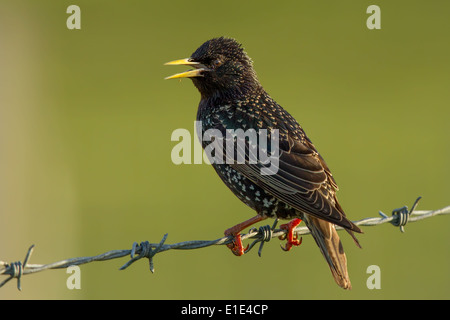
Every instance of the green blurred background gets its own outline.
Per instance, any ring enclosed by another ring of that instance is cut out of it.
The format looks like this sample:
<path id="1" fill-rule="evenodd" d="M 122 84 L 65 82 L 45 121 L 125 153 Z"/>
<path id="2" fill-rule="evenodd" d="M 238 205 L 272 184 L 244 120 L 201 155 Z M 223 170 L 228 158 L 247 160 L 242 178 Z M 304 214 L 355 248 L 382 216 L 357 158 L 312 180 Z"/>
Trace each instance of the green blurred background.
<path id="1" fill-rule="evenodd" d="M 222 35 L 238 38 L 254 61 L 260 81 L 268 92 L 298 120 L 332 169 L 340 188 L 338 197 L 352 221 L 411 204 L 419 194 L 423 197 L 418 209 L 437 209 L 449 205 L 450 155 L 450 40 L 449 2 L 439 1 L 232 1 L 221 2 L 201 1 L 0 1 L 0 261 L 22 260 L 29 245 L 37 244 L 30 263 L 47 263 L 73 257 L 94 255 L 114 249 L 129 249 L 134 241 L 158 242 L 168 232 L 167 242 L 220 238 L 225 229 L 255 214 L 232 195 L 208 165 L 174 165 L 171 161 L 171 132 L 178 128 L 192 129 L 200 96 L 189 80 L 164 82 L 163 78 L 186 68 L 162 66 L 165 61 L 187 57 L 205 40 Z M 93 263 L 81 266 L 81 290 L 67 290 L 65 270 L 47 271 L 22 278 L 23 291 L 19 293 L 13 280 L 0 290 L 0 299 L 348 299 L 450 299 L 449 216 L 441 216 L 408 225 L 403 235 L 389 224 L 364 228 L 365 234 L 359 237 L 363 250 L 358 249 L 346 234 L 342 234 L 354 290 L 347 292 L 335 285 L 328 268 L 312 238 L 305 235 L 302 246 L 287 253 L 280 251 L 278 238 L 266 245 L 261 259 L 255 250 L 239 259 L 222 246 L 198 250 L 166 252 L 155 257 L 155 274 L 149 273 L 147 261 L 139 261 L 125 271 L 117 270 L 127 259 Z M 66 29 L 67 9 L 72 3 L 81 6 L 81 30 Z M 368 30 L 366 8 L 373 3 L 381 7 L 381 30 Z M 381 269 L 381 290 L 368 290 L 366 267 L 377 264 Z"/>

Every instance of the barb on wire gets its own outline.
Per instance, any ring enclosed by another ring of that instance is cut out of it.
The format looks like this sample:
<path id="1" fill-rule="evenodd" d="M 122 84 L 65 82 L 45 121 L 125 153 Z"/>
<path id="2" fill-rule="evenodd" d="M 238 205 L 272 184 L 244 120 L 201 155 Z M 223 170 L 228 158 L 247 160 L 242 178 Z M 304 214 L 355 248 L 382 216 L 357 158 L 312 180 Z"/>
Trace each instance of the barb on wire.
<path id="1" fill-rule="evenodd" d="M 121 258 L 130 254 L 130 260 L 123 265 L 119 270 L 124 270 L 138 260 L 146 257 L 149 261 L 150 270 L 153 274 L 154 268 L 153 257 L 157 254 L 165 251 L 174 249 L 179 250 L 186 250 L 197 249 L 215 245 L 225 245 L 233 241 L 232 236 L 223 237 L 215 240 L 202 240 L 186 241 L 173 244 L 165 244 L 168 234 L 165 234 L 159 243 L 150 243 L 146 241 L 137 244 L 137 242 L 133 243 L 131 250 L 112 250 L 96 256 L 72 258 L 44 265 L 40 264 L 32 264 L 28 263 L 34 248 L 34 244 L 29 248 L 23 262 L 20 261 L 11 263 L 0 261 L 0 275 L 10 276 L 0 283 L 0 288 L 14 278 L 17 278 L 17 287 L 21 291 L 21 276 L 50 269 L 60 269 L 75 265 L 80 265 L 96 261 L 103 261 Z M 410 211 L 406 206 L 393 210 L 392 215 L 388 216 L 380 211 L 381 217 L 366 218 L 358 221 L 353 221 L 356 225 L 365 226 L 375 226 L 389 222 L 404 232 L 404 226 L 408 223 L 418 221 L 438 215 L 450 214 L 450 206 L 445 207 L 437 210 L 423 211 L 419 211 L 415 210 L 421 197 L 416 199 Z M 260 241 L 258 253 L 260 257 L 264 243 L 269 241 L 275 237 L 282 237 L 286 236 L 287 230 L 283 229 L 275 229 L 278 221 L 277 218 L 272 226 L 263 226 L 258 229 L 254 228 L 250 229 L 246 234 L 241 235 L 242 240 L 249 239 L 254 239 L 245 252 L 246 254 Z M 302 235 L 311 233 L 307 227 L 296 227 L 295 233 Z M 343 228 L 337 227 L 338 230 Z"/>
<path id="2" fill-rule="evenodd" d="M 14 278 L 17 278 L 17 287 L 20 292 L 21 290 L 21 277 L 23 273 L 23 269 L 27 266 L 28 261 L 32 253 L 35 246 L 36 245 L 31 245 L 28 250 L 23 263 L 20 261 L 9 264 L 9 266 L 10 272 L 5 272 L 5 273 L 10 275 L 7 279 L 0 283 L 0 288 L 4 285 L 9 281 Z M 0 266 L 4 263 L 0 261 Z"/>
<path id="3" fill-rule="evenodd" d="M 402 233 L 404 232 L 404 227 L 408 221 L 410 216 L 414 211 L 417 206 L 419 201 L 422 197 L 418 197 L 415 201 L 411 209 L 412 210 L 408 210 L 407 206 L 404 206 L 400 208 L 396 209 L 393 210 L 392 214 L 392 218 L 390 222 L 395 226 L 399 226 Z M 388 219 L 390 218 L 382 212 L 380 210 L 379 213 L 383 218 Z"/>

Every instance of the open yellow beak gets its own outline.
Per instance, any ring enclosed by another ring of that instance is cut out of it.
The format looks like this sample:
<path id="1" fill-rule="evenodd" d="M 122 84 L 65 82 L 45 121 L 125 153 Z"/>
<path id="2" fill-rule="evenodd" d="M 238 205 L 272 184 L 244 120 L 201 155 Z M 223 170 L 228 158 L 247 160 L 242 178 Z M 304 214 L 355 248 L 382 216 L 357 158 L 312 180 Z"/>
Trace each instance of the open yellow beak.
<path id="1" fill-rule="evenodd" d="M 168 62 L 163 65 L 199 65 L 200 63 L 192 61 L 190 61 L 190 58 L 184 58 L 186 59 L 181 59 Z"/>
<path id="2" fill-rule="evenodd" d="M 202 76 L 202 71 L 206 70 L 202 68 L 199 68 L 203 66 L 198 62 L 190 61 L 189 57 L 184 59 L 181 59 L 168 62 L 163 65 L 184 65 L 193 66 L 197 69 L 193 70 L 191 70 L 184 72 L 175 74 L 171 76 L 165 78 L 165 80 L 171 79 L 184 78 L 190 78 L 195 77 Z"/>

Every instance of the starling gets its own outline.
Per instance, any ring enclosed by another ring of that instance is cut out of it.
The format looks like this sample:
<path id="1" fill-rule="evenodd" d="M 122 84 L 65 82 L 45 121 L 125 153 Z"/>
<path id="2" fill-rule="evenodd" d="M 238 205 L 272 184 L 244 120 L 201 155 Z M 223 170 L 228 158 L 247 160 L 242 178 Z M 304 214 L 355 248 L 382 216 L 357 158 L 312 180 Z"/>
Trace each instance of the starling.
<path id="1" fill-rule="evenodd" d="M 360 229 L 347 218 L 336 197 L 337 185 L 326 163 L 297 121 L 273 99 L 269 96 L 260 83 L 253 68 L 253 62 L 237 41 L 231 38 L 221 37 L 206 41 L 188 58 L 169 62 L 165 65 L 187 65 L 194 69 L 168 77 L 165 79 L 190 78 L 201 95 L 197 116 L 203 134 L 210 129 L 219 130 L 224 138 L 230 130 L 257 130 L 265 129 L 272 133 L 278 131 L 278 167 L 270 174 L 262 174 L 261 169 L 267 165 L 259 159 L 251 164 L 249 154 L 251 147 L 250 141 L 245 141 L 245 147 L 235 151 L 245 155 L 245 161 L 240 163 L 227 161 L 212 163 L 216 172 L 231 191 L 242 201 L 257 212 L 256 216 L 225 231 L 225 235 L 232 235 L 234 240 L 229 247 L 235 255 L 242 255 L 244 251 L 239 233 L 248 226 L 267 218 L 294 219 L 281 227 L 288 230 L 286 251 L 302 242 L 292 231 L 303 220 L 311 233 L 327 262 L 337 284 L 344 289 L 350 289 L 351 285 L 347 270 L 347 260 L 335 226 L 342 226 L 360 246 L 353 232 L 361 233 Z M 268 146 L 266 151 L 274 151 L 273 147 Z M 207 147 L 207 142 L 202 141 L 203 148 Z M 227 153 L 228 149 L 221 152 Z"/>

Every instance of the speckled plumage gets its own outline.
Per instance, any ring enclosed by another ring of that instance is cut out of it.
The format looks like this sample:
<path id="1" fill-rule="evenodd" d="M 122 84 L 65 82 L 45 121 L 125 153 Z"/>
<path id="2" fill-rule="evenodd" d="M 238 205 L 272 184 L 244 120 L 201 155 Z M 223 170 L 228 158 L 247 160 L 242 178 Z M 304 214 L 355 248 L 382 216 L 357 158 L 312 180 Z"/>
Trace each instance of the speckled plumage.
<path id="1" fill-rule="evenodd" d="M 194 76 L 190 76 L 201 95 L 197 116 L 197 120 L 201 121 L 203 134 L 207 129 L 219 129 L 225 138 L 227 129 L 256 129 L 278 129 L 280 154 L 278 173 L 265 176 L 260 174 L 261 163 L 253 164 L 248 163 L 242 164 L 233 163 L 217 164 L 213 163 L 213 167 L 222 180 L 238 198 L 262 216 L 266 217 L 287 219 L 300 218 L 305 221 L 328 263 L 336 282 L 343 288 L 350 289 L 350 282 L 347 275 L 345 255 L 334 225 L 342 226 L 354 237 L 352 231 L 361 232 L 359 228 L 347 219 L 336 197 L 337 185 L 327 165 L 299 124 L 293 117 L 268 95 L 259 82 L 252 65 L 252 61 L 235 40 L 221 37 L 209 40 L 194 52 L 188 60 L 197 70 Z M 209 143 L 203 140 L 203 148 Z"/>

